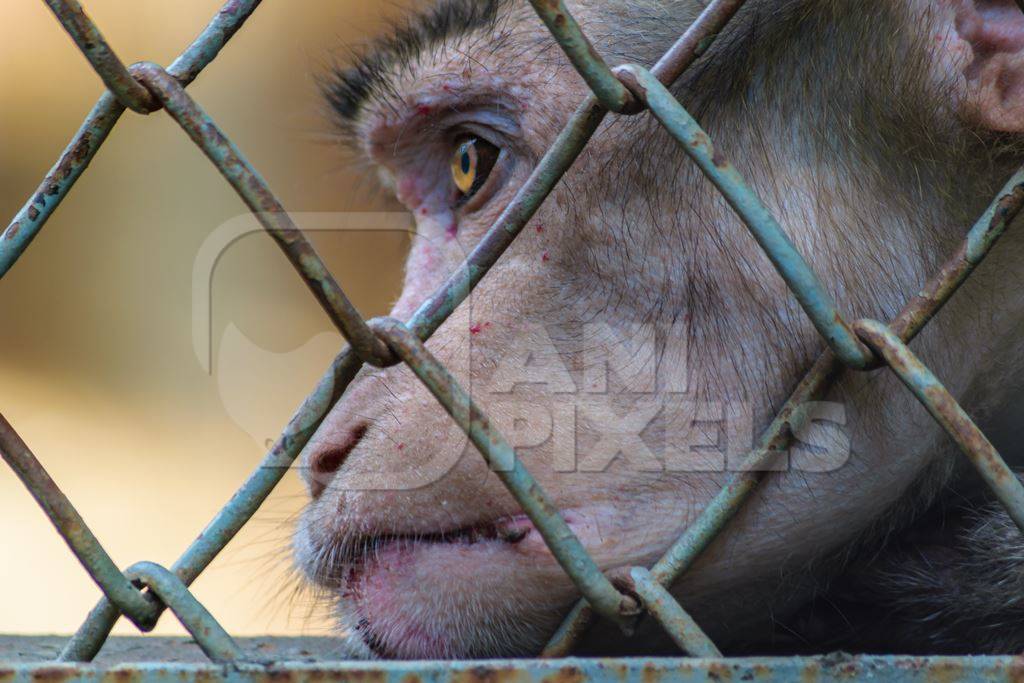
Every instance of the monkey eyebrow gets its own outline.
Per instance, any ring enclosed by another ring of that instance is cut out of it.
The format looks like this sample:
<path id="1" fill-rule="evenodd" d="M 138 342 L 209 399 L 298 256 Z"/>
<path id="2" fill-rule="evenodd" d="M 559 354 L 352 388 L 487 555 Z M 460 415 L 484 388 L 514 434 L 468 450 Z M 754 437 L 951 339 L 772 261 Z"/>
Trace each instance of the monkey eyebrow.
<path id="1" fill-rule="evenodd" d="M 381 97 L 399 94 L 396 81 L 400 74 L 406 73 L 429 51 L 478 31 L 494 27 L 512 0 L 442 0 L 431 9 L 415 14 L 402 25 L 393 27 L 390 33 L 372 43 L 363 53 L 355 55 L 353 63 L 349 66 L 333 69 L 320 83 L 321 90 L 333 114 L 336 123 L 347 136 L 354 137 L 356 124 L 368 102 Z"/>

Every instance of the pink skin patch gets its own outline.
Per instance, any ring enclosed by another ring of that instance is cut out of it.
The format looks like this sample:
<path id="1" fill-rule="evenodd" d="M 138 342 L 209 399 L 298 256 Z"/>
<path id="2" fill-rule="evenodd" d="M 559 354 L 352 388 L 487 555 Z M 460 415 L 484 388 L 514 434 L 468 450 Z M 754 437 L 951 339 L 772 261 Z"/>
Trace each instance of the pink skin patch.
<path id="1" fill-rule="evenodd" d="M 423 198 L 417 186 L 418 177 L 410 175 L 401 178 L 398 185 L 396 194 L 398 199 L 409 208 L 413 210 L 418 210 L 423 203 Z"/>
<path id="2" fill-rule="evenodd" d="M 544 251 L 541 257 L 542 262 L 547 262 L 550 260 L 550 256 L 548 251 Z"/>
<path id="3" fill-rule="evenodd" d="M 970 101 L 980 124 L 994 130 L 1016 133 L 1024 126 L 1021 104 L 1024 100 L 1024 16 L 1017 0 L 945 0 L 943 4 L 951 5 L 956 15 L 951 29 L 954 34 L 947 50 L 952 64 L 961 69 L 971 87 Z"/>
<path id="4" fill-rule="evenodd" d="M 449 225 L 446 230 L 446 237 L 449 239 L 454 239 L 458 232 L 458 222 L 453 220 Z"/>
<path id="5" fill-rule="evenodd" d="M 1000 52 L 1015 53 L 1024 49 L 1024 17 L 1015 0 L 974 0 L 970 2 L 961 2 L 957 14 L 957 30 L 964 39 L 971 43 L 974 48 L 982 52 Z"/>
<path id="6" fill-rule="evenodd" d="M 485 535 L 468 533 L 444 539 L 424 539 L 400 538 L 379 542 L 365 558 L 346 572 L 342 595 L 355 610 L 357 630 L 365 643 L 379 655 L 390 658 L 429 658 L 451 656 L 457 652 L 460 634 L 454 624 L 409 609 L 409 592 L 437 584 L 439 575 L 444 577 L 441 588 L 457 589 L 479 581 L 480 567 L 520 562 L 554 561 L 533 525 L 524 514 L 497 521 Z M 586 534 L 589 526 L 573 530 Z M 566 515 L 566 521 L 574 528 L 573 520 Z"/>
<path id="7" fill-rule="evenodd" d="M 477 335 L 484 330 L 489 328 L 492 326 L 492 322 L 474 323 L 470 328 L 470 333 L 473 335 Z"/>

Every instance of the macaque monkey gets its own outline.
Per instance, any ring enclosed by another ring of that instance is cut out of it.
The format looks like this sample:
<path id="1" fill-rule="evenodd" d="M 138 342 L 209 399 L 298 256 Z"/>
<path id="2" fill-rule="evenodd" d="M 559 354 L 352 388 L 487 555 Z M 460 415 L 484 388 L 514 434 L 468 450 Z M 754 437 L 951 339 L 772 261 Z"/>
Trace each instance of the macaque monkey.
<path id="1" fill-rule="evenodd" d="M 603 570 L 652 564 L 709 503 L 822 349 L 823 341 L 743 224 L 649 111 L 633 116 L 611 115 L 511 248 L 427 344 L 500 428 Z M 1016 0 L 750 0 L 672 90 L 765 202 L 849 318 L 891 319 L 949 255 L 1024 158 L 1024 14 Z M 744 507 L 671 592 L 727 654 L 820 652 L 1005 653 L 1024 650 L 1024 541 L 949 439 L 890 371 L 846 372 Z M 307 447 L 302 459 L 311 497 L 295 534 L 296 563 L 334 609 L 345 646 L 356 656 L 398 658 L 534 656 L 580 596 L 526 517 L 473 446 L 407 367 L 363 370 Z M 468 253 L 508 204 L 589 90 L 525 0 L 441 0 L 369 47 L 358 60 L 326 77 L 324 89 L 342 137 L 416 218 L 403 290 L 390 315 L 405 321 Z M 912 347 L 1014 464 L 1020 457 L 1024 279 L 1021 235 L 1012 230 Z M 573 12 L 608 63 L 651 66 L 703 9 L 700 0 L 574 0 Z M 648 618 L 633 639 L 602 623 L 589 631 L 582 653 L 672 653 L 668 638 Z"/>

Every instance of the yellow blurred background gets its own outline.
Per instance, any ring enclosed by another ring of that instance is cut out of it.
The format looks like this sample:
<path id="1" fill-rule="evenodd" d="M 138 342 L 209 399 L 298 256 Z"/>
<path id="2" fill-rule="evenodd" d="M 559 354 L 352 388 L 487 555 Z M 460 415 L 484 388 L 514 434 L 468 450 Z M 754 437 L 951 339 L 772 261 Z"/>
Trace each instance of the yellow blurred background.
<path id="1" fill-rule="evenodd" d="M 165 113 L 140 116 L 127 112 L 69 197 L 0 286 L 0 409 L 41 460 L 121 567 L 146 559 L 170 566 L 254 467 L 340 346 L 340 338 L 267 236 L 250 234 L 223 251 L 212 282 L 212 373 L 207 373 L 193 348 L 193 266 L 223 224 L 245 213 L 239 198 Z M 295 212 L 396 211 L 361 173 L 348 170 L 321 105 L 314 79 L 402 12 L 403 3 L 356 0 L 267 0 L 189 91 L 258 168 L 287 208 Z M 101 82 L 41 1 L 7 0 L 0 9 L 0 226 L 6 225 L 47 172 L 101 92 Z M 232 634 L 327 634 L 327 615 L 294 589 L 288 547 L 291 524 L 306 496 L 292 471 L 256 517 L 193 586 L 198 597 Z M 100 594 L 11 471 L 0 466 L 0 633 L 66 633 L 77 628 Z M 218 10 L 220 0 L 87 0 L 83 4 L 125 63 L 146 59 L 167 65 Z M 398 291 L 407 236 L 400 230 L 365 232 L 366 218 L 326 220 L 339 229 L 311 233 L 330 268 L 366 316 L 383 314 Z M 165 615 L 156 633 L 182 633 L 175 619 Z M 115 632 L 134 633 L 122 620 Z"/>

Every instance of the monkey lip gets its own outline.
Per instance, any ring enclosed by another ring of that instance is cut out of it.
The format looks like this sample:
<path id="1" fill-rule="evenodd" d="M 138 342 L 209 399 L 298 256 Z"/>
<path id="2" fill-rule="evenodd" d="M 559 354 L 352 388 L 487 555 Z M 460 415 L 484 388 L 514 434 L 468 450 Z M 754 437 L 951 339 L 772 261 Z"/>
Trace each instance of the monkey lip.
<path id="1" fill-rule="evenodd" d="M 437 657 L 452 656 L 451 644 L 447 635 L 427 625 L 416 625 L 409 612 L 411 596 L 400 586 L 427 586 L 435 581 L 442 581 L 453 572 L 476 572 L 481 569 L 473 559 L 493 557 L 495 553 L 535 550 L 535 546 L 543 546 L 534 526 L 524 514 L 475 525 L 432 533 L 366 535 L 351 545 L 354 551 L 338 562 L 340 596 L 355 618 L 350 623 L 355 634 L 374 655 L 383 658 L 408 658 L 413 655 Z M 436 560 L 442 555 L 453 563 L 445 567 Z"/>
<path id="2" fill-rule="evenodd" d="M 521 543 L 535 528 L 526 515 L 517 515 L 488 522 L 443 531 L 424 533 L 388 533 L 365 535 L 357 539 L 351 547 L 360 549 L 357 556 L 347 558 L 349 564 L 356 565 L 363 564 L 365 557 L 393 548 L 411 548 L 419 544 L 437 544 L 470 545 L 490 541 L 495 541 L 513 544 Z"/>
<path id="3" fill-rule="evenodd" d="M 352 550 L 347 554 L 335 559 L 338 565 L 346 569 L 343 573 L 344 598 L 354 597 L 358 594 L 357 585 L 368 568 L 379 568 L 381 557 L 412 557 L 419 549 L 448 545 L 461 549 L 482 544 L 505 544 L 513 546 L 525 540 L 536 529 L 526 515 L 517 515 L 474 525 L 432 533 L 389 533 L 361 536 L 348 545 Z M 382 565 L 386 571 L 391 565 Z"/>

